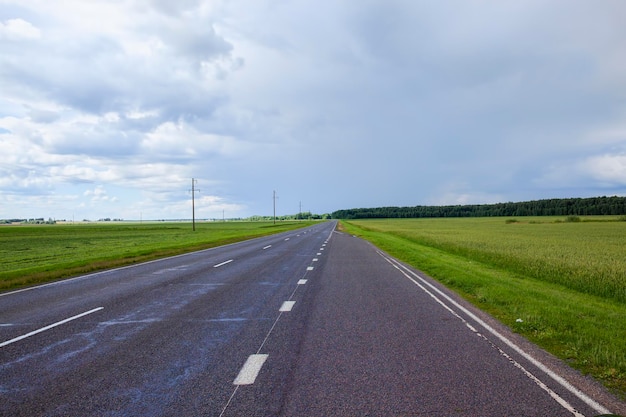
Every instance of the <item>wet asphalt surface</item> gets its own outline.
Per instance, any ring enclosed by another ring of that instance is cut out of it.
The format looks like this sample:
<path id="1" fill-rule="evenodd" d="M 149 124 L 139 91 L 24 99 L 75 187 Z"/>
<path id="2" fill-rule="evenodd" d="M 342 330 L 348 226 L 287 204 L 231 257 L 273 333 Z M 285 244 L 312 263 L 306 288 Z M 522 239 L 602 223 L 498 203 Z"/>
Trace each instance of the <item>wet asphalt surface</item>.
<path id="1" fill-rule="evenodd" d="M 336 224 L 329 222 L 301 230 L 88 276 L 0 296 L 0 416 L 464 416 L 592 416 L 608 410 L 596 408 L 554 380 L 429 287 L 419 286 L 389 258 L 367 242 L 333 230 Z M 589 394 L 603 407 L 621 405 L 593 384 Z M 242 369 L 250 356 L 265 358 L 257 370 Z M 243 385 L 233 383 L 243 372 L 249 377 Z"/>

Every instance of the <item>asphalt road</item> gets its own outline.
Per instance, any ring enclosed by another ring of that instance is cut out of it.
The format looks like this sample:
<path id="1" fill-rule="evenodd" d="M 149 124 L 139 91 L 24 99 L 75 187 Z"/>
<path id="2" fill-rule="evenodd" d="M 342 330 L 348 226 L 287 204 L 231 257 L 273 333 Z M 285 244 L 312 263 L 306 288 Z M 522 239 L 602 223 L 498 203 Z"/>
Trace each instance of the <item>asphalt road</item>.
<path id="1" fill-rule="evenodd" d="M 491 416 L 589 416 L 624 411 L 623 405 L 601 388 L 523 340 L 416 271 L 401 264 L 360 239 L 335 231 L 331 221 L 305 229 L 82 277 L 17 292 L 0 294 L 0 415 L 5 416 Z"/>

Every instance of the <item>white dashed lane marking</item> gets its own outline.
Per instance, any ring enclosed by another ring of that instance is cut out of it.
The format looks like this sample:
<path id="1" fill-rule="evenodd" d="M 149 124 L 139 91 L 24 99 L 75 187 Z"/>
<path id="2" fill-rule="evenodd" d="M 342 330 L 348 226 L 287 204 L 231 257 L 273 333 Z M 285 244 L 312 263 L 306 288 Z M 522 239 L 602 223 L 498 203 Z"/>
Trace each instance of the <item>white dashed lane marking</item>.
<path id="1" fill-rule="evenodd" d="M 217 268 L 227 264 L 233 262 L 233 259 L 231 259 L 226 261 L 225 261 L 221 263 L 214 265 L 214 268 Z"/>
<path id="2" fill-rule="evenodd" d="M 282 305 L 279 310 L 281 312 L 287 312 L 291 311 L 295 303 L 295 301 L 285 301 Z"/>
<path id="3" fill-rule="evenodd" d="M 0 343 L 0 347 L 3 347 L 24 339 L 53 328 L 77 319 L 90 314 L 94 313 L 103 309 L 105 307 L 99 307 L 88 311 L 71 317 L 52 324 L 31 332 L 23 335 L 4 342 Z"/>
<path id="4" fill-rule="evenodd" d="M 267 341 L 270 337 L 274 329 L 283 313 L 292 311 L 296 301 L 291 300 L 284 301 L 279 310 L 279 313 L 270 329 L 258 349 L 257 353 L 249 356 L 233 383 L 236 386 L 228 401 L 221 412 L 220 417 L 225 413 L 238 390 L 240 385 L 249 385 L 254 384 L 256 379 L 269 355 L 267 354 L 260 354 Z M 302 278 L 298 280 L 297 285 L 291 294 L 290 299 L 294 297 L 298 287 L 307 283 L 307 279 Z M 321 256 L 328 239 L 327 239 L 324 244 L 320 249 L 316 256 Z M 307 266 L 306 271 L 310 271 L 314 270 L 314 266 Z M 230 260 L 214 266 L 217 267 L 233 261 Z M 270 248 L 273 245 L 266 245 L 263 250 Z M 314 258 L 312 262 L 317 262 L 319 258 Z M 283 240 L 288 241 L 288 237 Z M 305 271 L 304 275 L 307 276 Z"/>
<path id="5" fill-rule="evenodd" d="M 233 383 L 235 385 L 250 385 L 254 383 L 263 365 L 268 358 L 268 354 L 254 354 L 249 356 Z"/>

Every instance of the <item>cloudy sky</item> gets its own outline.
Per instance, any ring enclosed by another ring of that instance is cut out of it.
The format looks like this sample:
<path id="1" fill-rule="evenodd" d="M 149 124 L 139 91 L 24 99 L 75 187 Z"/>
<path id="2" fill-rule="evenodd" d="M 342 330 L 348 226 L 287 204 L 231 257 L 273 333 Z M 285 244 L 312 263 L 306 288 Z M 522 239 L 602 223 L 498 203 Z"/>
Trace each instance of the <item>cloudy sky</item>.
<path id="1" fill-rule="evenodd" d="M 196 218 L 272 215 L 274 189 L 277 193 L 277 214 L 297 213 L 300 208 L 317 213 L 357 207 L 488 203 L 548 198 L 626 195 L 626 1 L 530 0 L 519 1 L 451 0 L 332 0 L 0 0 L 0 218 L 49 217 L 60 219 L 154 219 L 191 217 L 191 178 L 197 178 Z"/>

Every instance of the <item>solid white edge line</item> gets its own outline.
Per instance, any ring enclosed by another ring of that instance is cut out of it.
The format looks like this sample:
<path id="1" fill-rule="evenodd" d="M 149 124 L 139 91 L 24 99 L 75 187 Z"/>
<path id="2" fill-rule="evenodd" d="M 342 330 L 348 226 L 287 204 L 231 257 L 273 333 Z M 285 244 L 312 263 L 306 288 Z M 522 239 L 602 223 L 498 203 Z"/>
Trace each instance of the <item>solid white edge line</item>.
<path id="1" fill-rule="evenodd" d="M 264 363 L 268 359 L 268 354 L 253 354 L 248 357 L 246 361 L 235 380 L 233 382 L 234 385 L 250 385 L 254 383 Z"/>
<path id="2" fill-rule="evenodd" d="M 279 310 L 281 312 L 287 312 L 291 311 L 295 303 L 295 301 L 284 301 Z"/>
<path id="3" fill-rule="evenodd" d="M 526 352 L 521 348 L 464 307 L 413 271 L 394 259 L 389 258 L 381 252 L 378 252 L 381 256 L 397 268 L 401 268 L 418 279 L 437 293 L 489 332 L 496 337 L 558 383 L 600 414 L 610 414 L 610 411 L 585 394 L 572 385 L 566 380 L 551 370 L 545 365 Z M 423 289 L 432 297 L 438 299 L 435 295 L 426 290 L 413 279 L 404 274 L 406 276 Z M 439 303 L 445 306 L 440 300 Z M 445 307 L 450 310 L 447 306 Z"/>
<path id="4" fill-rule="evenodd" d="M 101 310 L 105 307 L 99 307 L 83 313 L 82 313 L 47 326 L 15 338 L 4 342 L 0 343 L 0 348 L 32 336 L 45 331 L 66 323 Z"/>
<path id="5" fill-rule="evenodd" d="M 224 262 L 214 265 L 214 268 L 217 268 L 227 264 L 233 262 L 233 259 L 229 259 L 231 260 L 228 260 Z"/>

